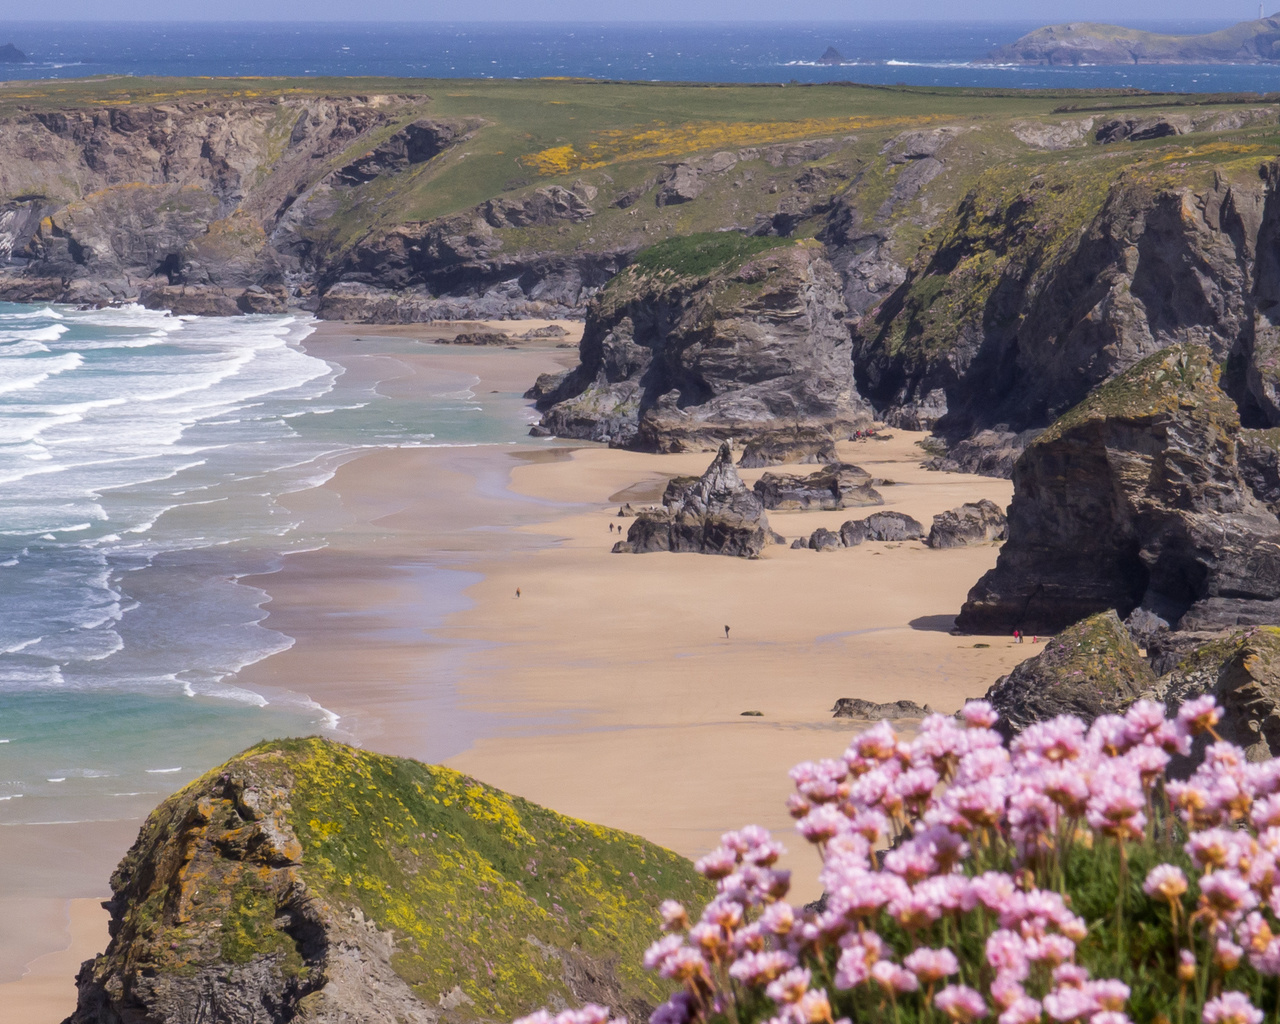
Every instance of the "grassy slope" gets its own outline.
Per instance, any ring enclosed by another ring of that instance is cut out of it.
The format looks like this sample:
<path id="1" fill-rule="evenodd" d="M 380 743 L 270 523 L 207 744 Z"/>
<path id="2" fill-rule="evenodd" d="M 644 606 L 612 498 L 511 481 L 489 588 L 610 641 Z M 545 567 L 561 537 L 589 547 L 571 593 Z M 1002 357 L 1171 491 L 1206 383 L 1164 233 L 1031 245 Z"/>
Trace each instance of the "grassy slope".
<path id="1" fill-rule="evenodd" d="M 624 1000 L 653 1003 L 665 996 L 664 984 L 639 966 L 643 950 L 659 933 L 656 909 L 661 899 L 678 898 L 696 908 L 710 896 L 710 887 L 684 858 L 632 835 L 566 817 L 451 770 L 315 739 L 266 741 L 218 767 L 164 802 L 150 817 L 127 861 L 126 877 L 150 877 L 152 866 L 173 858 L 177 833 L 211 817 L 204 842 L 225 843 L 242 824 L 221 797 L 220 777 L 244 778 L 245 786 L 288 790 L 287 820 L 302 845 L 301 879 L 341 915 L 354 908 L 397 938 L 392 966 L 429 1005 L 459 985 L 471 1001 L 452 1016 L 507 1020 L 540 1006 L 576 1001 L 564 981 L 561 961 L 546 950 L 579 951 L 598 965 L 612 965 Z M 127 930 L 142 937 L 130 955 L 163 974 L 185 975 L 207 962 L 208 952 L 191 957 L 188 948 L 213 949 L 220 960 L 243 964 L 258 957 L 284 956 L 285 973 L 303 971 L 261 870 L 227 860 L 180 869 L 174 881 L 151 885 L 147 898 L 128 909 Z M 175 905 L 190 906 L 186 914 L 172 914 Z"/>

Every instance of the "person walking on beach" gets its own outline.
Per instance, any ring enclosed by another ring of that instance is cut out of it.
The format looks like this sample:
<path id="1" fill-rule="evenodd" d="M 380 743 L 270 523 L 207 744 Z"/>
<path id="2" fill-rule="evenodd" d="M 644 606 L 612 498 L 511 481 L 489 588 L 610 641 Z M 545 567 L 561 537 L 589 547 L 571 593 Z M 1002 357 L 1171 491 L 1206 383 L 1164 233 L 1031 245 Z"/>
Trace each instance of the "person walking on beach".
<path id="1" fill-rule="evenodd" d="M 1020 630 L 1015 629 L 1013 635 L 1015 644 L 1019 644 L 1023 643 L 1023 638 Z"/>
<path id="2" fill-rule="evenodd" d="M 519 599 L 521 595 L 521 591 L 519 587 L 517 587 L 515 591 L 515 599 Z"/>
<path id="3" fill-rule="evenodd" d="M 730 629 L 729 625 L 725 625 L 724 628 L 725 638 L 727 639 L 729 637 Z"/>

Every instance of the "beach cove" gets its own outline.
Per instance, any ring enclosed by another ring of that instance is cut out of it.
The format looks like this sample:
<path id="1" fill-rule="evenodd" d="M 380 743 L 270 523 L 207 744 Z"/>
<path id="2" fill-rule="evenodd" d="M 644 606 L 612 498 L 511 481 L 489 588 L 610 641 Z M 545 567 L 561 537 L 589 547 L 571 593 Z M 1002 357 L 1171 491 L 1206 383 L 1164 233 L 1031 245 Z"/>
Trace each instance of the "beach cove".
<path id="1" fill-rule="evenodd" d="M 787 769 L 800 760 L 837 755 L 858 725 L 829 717 L 835 698 L 910 699 L 950 712 L 1021 660 L 1021 651 L 1003 640 L 981 648 L 947 630 L 969 587 L 995 561 L 995 546 L 934 552 L 917 543 L 875 544 L 827 554 L 772 546 L 758 562 L 693 555 L 611 555 L 619 502 L 653 503 L 672 475 L 702 472 L 711 453 L 656 456 L 516 437 L 477 446 L 374 447 L 342 462 L 327 482 L 283 496 L 281 504 L 330 538 L 327 547 L 287 555 L 278 570 L 242 581 L 266 592 L 264 627 L 293 638 L 293 645 L 238 672 L 235 683 L 247 690 L 299 692 L 339 717 L 335 735 L 374 750 L 445 763 L 561 812 L 633 831 L 690 857 L 707 851 L 722 831 L 755 821 L 787 836 Z M 24 941 L 4 949 L 10 978 L 32 959 L 72 942 L 70 951 L 40 960 L 22 981 L 0 985 L 0 1016 L 25 1020 L 61 1020 L 75 1002 L 70 973 L 59 989 L 56 972 L 96 952 L 105 941 L 104 882 L 140 822 L 62 826 L 52 843 L 35 829 L 12 828 L 0 837 L 7 858 L 44 859 L 77 847 L 93 851 L 23 896 L 8 893 L 5 902 L 31 924 Z M 519 396 L 539 373 L 570 366 L 577 354 L 554 340 L 516 340 L 514 350 L 412 344 L 424 328 L 323 324 L 301 343 L 309 353 L 343 366 L 365 366 L 383 393 L 404 404 L 445 371 L 476 382 L 468 388 L 527 423 L 530 411 Z M 893 430 L 892 441 L 842 444 L 841 456 L 897 483 L 884 489 L 886 506 L 927 522 L 937 512 L 983 497 L 1007 504 L 1009 481 L 923 471 L 916 436 Z M 773 528 L 790 539 L 865 512 L 772 513 Z M 814 898 L 814 862 L 796 863 L 796 896 Z M 537 324 L 522 321 L 505 325 L 514 334 Z"/>

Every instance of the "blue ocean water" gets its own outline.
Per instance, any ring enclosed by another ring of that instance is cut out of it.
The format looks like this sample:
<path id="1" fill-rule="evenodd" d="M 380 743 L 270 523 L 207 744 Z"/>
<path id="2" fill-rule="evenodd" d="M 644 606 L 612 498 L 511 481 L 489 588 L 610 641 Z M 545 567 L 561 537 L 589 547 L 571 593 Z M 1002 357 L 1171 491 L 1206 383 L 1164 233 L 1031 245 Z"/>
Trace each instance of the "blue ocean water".
<path id="1" fill-rule="evenodd" d="M 849 80 L 866 83 L 1001 88 L 1122 88 L 1198 92 L 1280 90 L 1280 66 L 1233 65 L 1048 68 L 980 66 L 972 62 L 1038 26 L 1040 22 L 884 22 L 701 24 L 608 24 L 324 23 L 300 24 L 110 23 L 68 24 L 7 21 L 0 43 L 11 41 L 29 57 L 31 63 L 0 65 L 0 78 L 55 78 L 124 75 L 486 77 L 580 76 L 609 79 L 720 82 L 823 82 Z M 1231 23 L 1225 20 L 1135 23 L 1133 27 L 1180 33 L 1212 31 Z M 848 62 L 834 67 L 814 63 L 832 45 Z"/>
<path id="2" fill-rule="evenodd" d="M 469 374 L 441 373 L 437 394 L 399 398 L 368 366 L 352 371 L 308 353 L 301 345 L 312 326 L 290 315 L 201 320 L 132 307 L 95 310 L 0 303 L 0 825 L 137 816 L 172 789 L 260 738 L 341 729 L 335 716 L 300 692 L 243 688 L 235 672 L 291 645 L 293 639 L 263 625 L 265 592 L 243 577 L 273 572 L 288 553 L 326 546 L 326 526 L 290 512 L 278 498 L 322 483 L 345 461 L 370 448 L 515 442 L 528 427 L 520 402 L 486 403 L 471 391 Z M 418 342 L 379 342 L 411 351 Z M 458 589 L 442 578 L 440 592 Z"/>

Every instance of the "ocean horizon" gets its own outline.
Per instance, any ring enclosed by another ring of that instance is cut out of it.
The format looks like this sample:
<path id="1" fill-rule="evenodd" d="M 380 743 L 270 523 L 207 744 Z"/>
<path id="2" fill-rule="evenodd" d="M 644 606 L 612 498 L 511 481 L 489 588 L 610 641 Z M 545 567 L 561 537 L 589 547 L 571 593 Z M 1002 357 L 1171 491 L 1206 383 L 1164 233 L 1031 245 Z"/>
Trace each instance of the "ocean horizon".
<path id="1" fill-rule="evenodd" d="M 991 51 L 1044 24 L 1040 21 L 961 20 L 945 22 L 671 23 L 660 26 L 626 22 L 568 23 L 411 22 L 359 23 L 96 22 L 71 24 L 35 21 L 8 21 L 1 43 L 12 43 L 27 56 L 27 62 L 0 64 L 0 80 L 84 78 L 106 75 L 151 76 L 473 78 L 579 77 L 606 80 L 802 84 L 852 82 L 864 84 L 997 89 L 1134 89 L 1181 92 L 1267 92 L 1280 90 L 1280 65 L 1151 65 L 1036 67 L 979 63 Z M 1133 21 L 1132 27 L 1161 32 L 1200 33 L 1227 27 L 1231 20 Z M 820 63 L 828 47 L 834 47 L 844 60 L 836 64 Z"/>

